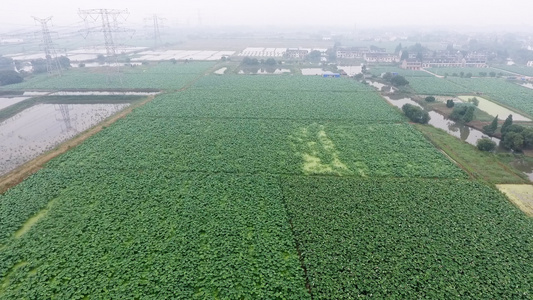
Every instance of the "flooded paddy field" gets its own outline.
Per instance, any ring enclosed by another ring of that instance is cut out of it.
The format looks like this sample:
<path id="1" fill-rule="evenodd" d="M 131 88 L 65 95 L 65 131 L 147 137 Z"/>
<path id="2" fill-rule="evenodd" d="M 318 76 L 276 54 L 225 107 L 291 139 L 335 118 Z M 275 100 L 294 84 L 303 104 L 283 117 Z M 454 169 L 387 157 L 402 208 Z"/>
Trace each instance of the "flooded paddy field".
<path id="1" fill-rule="evenodd" d="M 114 104 L 37 104 L 18 113 L 0 123 L 0 175 L 4 175 L 22 164 L 53 148 L 60 143 L 65 141 L 86 130 L 128 106 L 130 103 L 116 103 Z"/>
<path id="2" fill-rule="evenodd" d="M 9 97 L 3 98 L 5 97 L 0 97 L 0 110 L 15 104 L 30 98 L 31 97 Z"/>
<path id="3" fill-rule="evenodd" d="M 478 100 L 479 101 L 478 108 L 483 111 L 494 117 L 498 116 L 500 120 L 505 120 L 508 115 L 513 115 L 513 121 L 532 121 L 528 118 L 510 110 L 504 107 L 486 99 L 481 97 L 475 96 Z M 458 98 L 465 102 L 469 99 L 475 97 L 473 96 L 459 96 Z"/>

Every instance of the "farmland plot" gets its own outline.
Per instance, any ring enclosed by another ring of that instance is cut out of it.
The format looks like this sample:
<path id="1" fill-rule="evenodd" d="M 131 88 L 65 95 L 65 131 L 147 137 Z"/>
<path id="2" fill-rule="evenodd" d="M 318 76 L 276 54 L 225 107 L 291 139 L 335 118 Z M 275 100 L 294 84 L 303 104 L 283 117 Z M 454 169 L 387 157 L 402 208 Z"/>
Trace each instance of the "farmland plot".
<path id="1" fill-rule="evenodd" d="M 452 82 L 447 79 L 432 77 L 408 77 L 409 85 L 417 92 L 421 94 L 432 95 L 455 95 L 472 92 L 469 89 L 457 83 Z"/>
<path id="2" fill-rule="evenodd" d="M 11 236 L 8 244 L 2 247 L 0 266 L 0 277 L 4 279 L 0 288 L 0 298 L 5 299 L 36 298 L 56 298 L 67 299 L 88 297 L 109 298 L 151 297 L 160 298 L 220 298 L 237 299 L 243 297 L 259 299 L 285 298 L 308 299 L 304 278 L 285 212 L 278 178 L 271 176 L 199 175 L 159 172 L 132 172 L 108 171 L 104 175 L 91 168 L 79 168 L 66 171 L 72 178 L 63 182 L 69 186 L 57 195 L 49 195 L 46 201 L 53 201 L 44 216 L 21 236 Z M 1 198 L 0 221 L 8 216 L 9 210 L 3 203 L 15 201 L 11 192 Z M 29 191 L 38 189 L 37 182 Z"/>
<path id="3" fill-rule="evenodd" d="M 55 89 L 59 90 L 68 89 L 89 89 L 112 88 L 144 88 L 167 89 L 179 89 L 203 72 L 207 70 L 215 64 L 212 62 L 198 62 L 183 64 L 174 64 L 167 62 L 154 65 L 130 67 L 121 67 L 121 79 L 114 69 L 110 71 L 109 79 L 107 69 L 85 68 L 79 68 L 67 70 L 64 75 L 60 77 L 43 74 L 37 75 L 21 83 L 5 86 L 0 88 L 12 90 L 15 89 Z"/>
<path id="4" fill-rule="evenodd" d="M 346 178 L 289 176 L 283 178 L 283 187 L 298 244 L 304 260 L 312 293 L 315 299 L 354 299 L 359 297 L 392 298 L 485 298 L 529 298 L 532 292 L 530 275 L 533 269 L 529 261 L 533 253 L 533 223 L 524 215 L 503 198 L 501 194 L 481 184 L 469 181 L 401 179 L 354 179 Z"/>
<path id="5" fill-rule="evenodd" d="M 490 78 L 472 78 L 468 79 L 454 78 L 449 78 L 449 80 L 458 84 L 464 86 L 472 92 L 479 92 L 489 96 L 491 100 L 501 103 L 521 111 L 533 117 L 533 90 L 525 87 L 520 86 L 502 79 Z"/>

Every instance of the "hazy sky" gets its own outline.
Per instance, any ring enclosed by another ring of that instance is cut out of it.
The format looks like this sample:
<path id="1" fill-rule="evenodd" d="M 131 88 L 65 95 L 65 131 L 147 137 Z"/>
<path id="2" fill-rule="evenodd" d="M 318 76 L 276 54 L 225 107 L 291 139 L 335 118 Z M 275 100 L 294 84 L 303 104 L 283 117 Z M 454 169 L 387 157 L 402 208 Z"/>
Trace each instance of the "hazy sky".
<path id="1" fill-rule="evenodd" d="M 216 26 L 221 25 L 307 25 L 325 25 L 344 26 L 364 28 L 400 25 L 405 26 L 421 24 L 441 26 L 471 24 L 481 27 L 503 24 L 533 27 L 533 0 L 523 0 L 492 1 L 486 0 L 449 0 L 445 1 L 423 0 L 373 0 L 365 1 L 343 0 L 327 1 L 305 0 L 202 0 L 188 1 L 154 0 L 141 1 L 135 0 L 2 0 L 0 12 L 0 33 L 19 26 L 29 28 L 38 26 L 30 16 L 42 18 L 53 16 L 53 26 L 72 26 L 82 21 L 77 12 L 79 8 L 84 9 L 106 8 L 111 9 L 127 9 L 130 13 L 127 21 L 132 26 L 145 24 L 144 19 L 154 14 L 164 17 L 168 26 L 184 25 L 195 26 L 201 21 L 202 25 Z"/>

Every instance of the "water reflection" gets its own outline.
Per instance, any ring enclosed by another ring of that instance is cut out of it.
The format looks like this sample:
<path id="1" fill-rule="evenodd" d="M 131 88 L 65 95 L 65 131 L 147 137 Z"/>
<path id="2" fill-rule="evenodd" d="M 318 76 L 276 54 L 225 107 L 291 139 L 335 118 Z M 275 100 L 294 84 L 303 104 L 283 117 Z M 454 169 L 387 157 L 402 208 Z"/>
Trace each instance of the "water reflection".
<path id="1" fill-rule="evenodd" d="M 498 138 L 490 137 L 478 130 L 465 125 L 446 118 L 441 114 L 434 111 L 430 111 L 429 114 L 431 118 L 428 124 L 443 130 L 456 137 L 473 145 L 476 145 L 477 141 L 482 138 L 487 137 L 499 144 L 500 140 Z M 411 104 L 416 106 L 421 107 L 418 103 L 409 98 L 392 99 L 394 97 L 383 96 L 388 102 L 401 109 L 402 106 L 406 104 Z M 503 151 L 508 152 L 503 149 L 499 149 L 499 151 Z"/>
<path id="2" fill-rule="evenodd" d="M 128 106 L 129 104 L 40 104 L 31 107 L 0 123 L 0 175 L 5 174 L 20 165 L 36 157 L 42 153 L 51 149 L 60 143 L 73 137 L 79 132 L 83 131 L 97 124 L 118 111 Z"/>
<path id="3" fill-rule="evenodd" d="M 531 181 L 533 181 L 533 162 L 531 162 L 522 158 L 519 158 L 514 161 L 510 163 L 513 167 L 523 172 L 528 176 Z"/>

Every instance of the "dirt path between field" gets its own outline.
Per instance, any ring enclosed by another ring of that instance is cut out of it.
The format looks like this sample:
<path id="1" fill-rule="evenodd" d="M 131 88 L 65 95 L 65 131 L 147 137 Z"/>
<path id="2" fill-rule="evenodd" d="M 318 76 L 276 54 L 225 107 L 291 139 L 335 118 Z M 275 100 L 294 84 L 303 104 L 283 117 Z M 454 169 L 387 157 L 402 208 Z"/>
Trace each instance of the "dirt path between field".
<path id="1" fill-rule="evenodd" d="M 1 194 L 22 181 L 42 168 L 47 162 L 56 157 L 79 145 L 88 138 L 99 132 L 104 128 L 110 125 L 129 114 L 136 108 L 141 106 L 153 100 L 156 96 L 148 96 L 145 100 L 136 103 L 129 106 L 123 110 L 112 116 L 95 126 L 83 132 L 71 139 L 62 143 L 55 148 L 20 166 L 0 178 L 0 194 Z"/>

